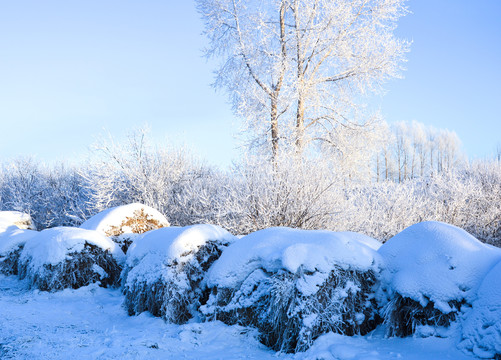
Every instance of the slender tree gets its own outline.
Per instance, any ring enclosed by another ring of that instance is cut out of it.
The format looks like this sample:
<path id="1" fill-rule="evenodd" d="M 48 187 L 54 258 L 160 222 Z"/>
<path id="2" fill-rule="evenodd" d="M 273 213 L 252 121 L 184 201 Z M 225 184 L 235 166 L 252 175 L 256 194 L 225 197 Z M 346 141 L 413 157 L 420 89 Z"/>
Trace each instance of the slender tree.
<path id="1" fill-rule="evenodd" d="M 401 62 L 405 53 L 408 49 L 408 43 L 397 39 L 393 34 L 398 18 L 406 13 L 403 0 L 292 0 L 291 5 L 293 38 L 295 53 L 291 59 L 295 64 L 296 76 L 293 84 L 296 91 L 296 143 L 299 150 L 312 139 L 326 140 L 328 134 L 341 126 L 353 131 L 360 127 L 361 123 L 353 116 L 352 109 L 360 108 L 355 99 L 360 95 L 372 90 L 377 90 L 384 80 L 398 76 Z"/>
<path id="2" fill-rule="evenodd" d="M 288 0 L 249 1 L 245 0 L 197 0 L 198 9 L 205 21 L 206 33 L 210 40 L 210 46 L 206 51 L 208 56 L 221 55 L 224 61 L 216 72 L 215 86 L 225 88 L 229 91 L 234 110 L 248 120 L 247 124 L 261 135 L 264 122 L 274 159 L 278 154 L 280 134 L 279 129 L 279 118 L 287 111 L 287 101 L 283 100 L 285 91 L 284 86 L 288 63 L 288 48 L 286 32 L 286 11 L 288 7 Z M 262 121 L 267 117 L 269 121 Z"/>
<path id="3" fill-rule="evenodd" d="M 409 43 L 397 39 L 393 34 L 398 18 L 406 13 L 404 0 L 246 0 L 197 0 L 198 9 L 204 19 L 210 44 L 207 55 L 222 56 L 223 61 L 217 72 L 215 85 L 228 90 L 235 110 L 246 118 L 252 128 L 268 130 L 273 157 L 278 154 L 280 140 L 294 144 L 299 153 L 313 140 L 332 141 L 345 127 L 350 134 L 364 125 L 353 115 L 359 112 L 359 106 L 355 100 L 367 92 L 379 89 L 382 82 L 399 74 L 400 65 Z"/>

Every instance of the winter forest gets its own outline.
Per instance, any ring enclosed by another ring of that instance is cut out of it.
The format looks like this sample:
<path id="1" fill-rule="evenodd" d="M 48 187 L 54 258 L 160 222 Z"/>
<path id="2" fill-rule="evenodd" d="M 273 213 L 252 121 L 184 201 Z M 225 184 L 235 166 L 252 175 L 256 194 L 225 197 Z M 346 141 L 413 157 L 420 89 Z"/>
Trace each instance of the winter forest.
<path id="1" fill-rule="evenodd" d="M 216 63 L 214 88 L 225 94 L 240 125 L 241 156 L 226 168 L 212 166 L 188 147 L 156 142 L 147 126 L 129 129 L 125 140 L 108 133 L 92 143 L 86 161 L 70 165 L 63 162 L 46 165 L 29 156 L 3 161 L 0 168 L 0 309 L 0 358 L 62 358 L 61 351 L 70 345 L 75 357 L 94 359 L 184 358 L 233 359 L 241 358 L 328 359 L 444 359 L 501 359 L 501 150 L 487 159 L 469 159 L 456 132 L 413 121 L 386 122 L 370 97 L 383 94 L 388 81 L 404 81 L 406 56 L 412 49 L 412 43 L 394 35 L 398 21 L 409 13 L 405 0 L 195 0 L 197 11 L 204 24 L 205 56 Z"/>

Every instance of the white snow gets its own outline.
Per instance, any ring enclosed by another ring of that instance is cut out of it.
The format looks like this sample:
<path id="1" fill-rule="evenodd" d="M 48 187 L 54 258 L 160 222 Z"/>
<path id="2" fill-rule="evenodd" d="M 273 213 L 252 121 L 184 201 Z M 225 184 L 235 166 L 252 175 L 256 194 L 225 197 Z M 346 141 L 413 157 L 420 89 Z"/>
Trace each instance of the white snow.
<path id="1" fill-rule="evenodd" d="M 4 231 L 0 231 L 0 258 L 7 255 L 11 252 L 18 249 L 20 246 L 24 246 L 27 241 L 32 238 L 39 233 L 33 230 L 21 229 L 16 226 L 12 225 L 13 226 L 7 227 Z"/>
<path id="2" fill-rule="evenodd" d="M 122 233 L 132 233 L 132 229 L 122 225 L 127 219 L 134 217 L 135 213 L 139 211 L 144 211 L 145 215 L 152 219 L 158 221 L 161 226 L 169 226 L 169 223 L 165 216 L 155 209 L 151 207 L 138 203 L 133 203 L 131 204 L 110 208 L 99 213 L 90 218 L 80 226 L 82 229 L 95 230 L 109 236 L 109 231 L 113 228 L 119 227 Z"/>
<path id="3" fill-rule="evenodd" d="M 187 261 L 199 247 L 211 240 L 233 242 L 209 270 L 210 284 L 227 287 L 244 287 L 243 280 L 256 285 L 259 281 L 250 277 L 268 276 L 265 272 L 288 271 L 313 273 L 312 277 L 301 284 L 303 293 L 310 293 L 334 265 L 362 271 L 386 266 L 385 280 L 392 290 L 416 300 L 432 300 L 446 311 L 447 300 L 466 299 L 472 306 L 462 313 L 459 322 L 450 327 L 444 338 L 431 337 L 385 338 L 383 325 L 368 335 L 351 337 L 330 333 L 320 336 L 306 352 L 294 354 L 275 353 L 258 342 L 256 330 L 238 326 L 227 326 L 219 322 L 197 323 L 195 318 L 185 325 L 170 324 L 145 312 L 138 316 L 129 317 L 123 306 L 124 297 L 121 289 L 105 289 L 93 284 L 76 290 L 68 289 L 53 293 L 30 289 L 29 281 L 0 274 L 0 358 L 13 359 L 179 359 L 183 358 L 198 359 L 376 360 L 406 359 L 410 360 L 491 358 L 501 350 L 501 250 L 482 244 L 462 230 L 442 223 L 429 222 L 414 225 L 391 239 L 376 252 L 378 244 L 360 234 L 273 228 L 256 232 L 238 240 L 222 228 L 210 225 L 196 225 L 183 228 L 164 228 L 148 232 L 138 237 L 129 250 L 126 263 L 132 270 L 139 269 L 144 279 L 156 279 L 169 263 Z M 10 227 L 0 234 L 0 250 L 25 242 L 22 258 L 30 260 L 30 265 L 55 264 L 64 260 L 68 253 L 81 251 L 86 242 L 109 250 L 123 260 L 124 256 L 116 244 L 99 232 L 77 228 L 55 228 L 37 232 Z M 304 320 L 307 325 L 315 323 L 317 314 L 310 314 Z"/>
<path id="4" fill-rule="evenodd" d="M 494 358 L 494 354 L 501 354 L 501 262 L 499 262 L 485 277 L 480 286 L 477 294 L 477 298 L 473 303 L 472 310 L 465 314 L 465 318 L 462 324 L 463 329 L 462 334 L 463 339 L 460 345 L 461 348 L 471 351 L 478 357 L 490 359 Z"/>
<path id="5" fill-rule="evenodd" d="M 154 230 L 145 233 L 134 240 L 127 253 L 126 267 L 131 269 L 127 276 L 127 282 L 138 281 L 143 281 L 150 283 L 162 278 L 165 274 L 165 268 L 170 265 L 175 261 L 178 263 L 184 263 L 190 260 L 194 256 L 194 252 L 209 241 L 233 242 L 236 238 L 227 231 L 215 225 L 202 224 L 184 227 L 167 227 Z"/>
<path id="6" fill-rule="evenodd" d="M 444 313 L 449 313 L 452 309 L 447 302 L 454 300 L 460 301 L 464 299 L 471 304 L 475 297 L 476 291 L 486 273 L 501 259 L 501 249 L 484 244 L 479 241 L 462 229 L 443 223 L 430 221 L 416 224 L 411 226 L 387 241 L 379 250 L 384 260 L 383 283 L 388 289 L 419 302 L 422 306 L 426 306 L 429 301 L 433 301 L 436 308 Z"/>
<path id="7" fill-rule="evenodd" d="M 21 229 L 27 229 L 36 230 L 35 226 L 34 226 L 30 215 L 17 211 L 0 211 L 0 232 L 3 231 L 9 227 L 14 225 Z"/>
<path id="8" fill-rule="evenodd" d="M 320 337 L 307 352 L 295 354 L 282 354 L 271 351 L 259 343 L 254 330 L 238 326 L 226 326 L 220 322 L 194 323 L 175 325 L 167 323 L 146 313 L 132 317 L 128 316 L 121 305 L 123 298 L 119 289 L 103 289 L 94 284 L 76 290 L 68 289 L 53 293 L 30 290 L 26 281 L 19 281 L 17 276 L 0 276 L 0 358 L 20 360 L 24 359 L 39 360 L 46 359 L 61 360 L 70 358 L 86 360 L 123 359 L 148 359 L 263 360 L 279 359 L 288 360 L 441 360 L 462 360 L 475 359 L 472 355 L 464 354 L 455 348 L 454 340 L 449 338 L 398 338 L 386 339 L 377 332 L 365 337 L 349 337 L 330 333 Z"/>
<path id="9" fill-rule="evenodd" d="M 125 256 L 118 246 L 111 240 L 99 232 L 77 228 L 65 227 L 57 227 L 44 230 L 38 233 L 27 241 L 21 254 L 20 259 L 20 263 L 27 263 L 31 273 L 36 273 L 42 271 L 43 267 L 48 264 L 55 265 L 64 261 L 70 253 L 79 252 L 83 250 L 86 243 L 97 246 L 104 250 L 109 250 L 119 264 L 125 260 Z"/>
<path id="10" fill-rule="evenodd" d="M 375 239 L 364 234 L 353 232 L 340 232 L 337 234 L 348 236 L 352 239 L 356 240 L 377 251 L 382 245 L 383 244 L 379 241 Z"/>
<path id="11" fill-rule="evenodd" d="M 269 228 L 252 233 L 240 239 L 226 249 L 209 271 L 207 281 L 209 287 L 237 288 L 250 274 L 259 269 L 274 273 L 281 269 L 296 273 L 300 267 L 303 271 L 314 272 L 316 276 L 310 279 L 313 283 L 304 285 L 302 289 L 308 294 L 328 276 L 334 265 L 346 269 L 350 268 L 363 271 L 375 268 L 378 261 L 378 255 L 371 246 L 366 245 L 367 239 L 362 243 L 360 234 L 345 232 L 338 233 L 327 231 L 301 230 L 286 228 Z"/>
<path id="12" fill-rule="evenodd" d="M 310 349 L 306 353 L 293 357 L 297 360 L 397 360 L 461 360 L 472 359 L 472 357 L 462 353 L 455 348 L 454 340 L 450 338 L 386 338 L 377 331 L 367 336 L 356 336 L 350 337 L 332 333 L 329 333 L 318 338 Z"/>

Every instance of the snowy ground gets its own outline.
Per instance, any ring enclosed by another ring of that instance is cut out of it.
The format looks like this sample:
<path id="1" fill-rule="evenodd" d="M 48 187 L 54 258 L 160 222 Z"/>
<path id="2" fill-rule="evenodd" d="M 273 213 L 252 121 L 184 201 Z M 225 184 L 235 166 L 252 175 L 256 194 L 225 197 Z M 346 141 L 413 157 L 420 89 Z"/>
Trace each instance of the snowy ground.
<path id="1" fill-rule="evenodd" d="M 377 332 L 365 337 L 348 337 L 332 334 L 323 335 L 306 353 L 295 354 L 278 354 L 267 349 L 256 340 L 254 331 L 236 326 L 227 326 L 219 322 L 207 323 L 192 323 L 180 326 L 167 324 L 162 320 L 146 313 L 130 318 L 122 306 L 123 297 L 119 290 L 104 289 L 94 285 L 75 290 L 68 290 L 52 293 L 29 290 L 25 281 L 21 281 L 15 276 L 0 275 L 0 358 L 5 359 L 213 359 L 255 359 L 338 360 L 445 359 L 473 359 L 456 349 L 455 339 L 428 338 L 385 339 Z"/>

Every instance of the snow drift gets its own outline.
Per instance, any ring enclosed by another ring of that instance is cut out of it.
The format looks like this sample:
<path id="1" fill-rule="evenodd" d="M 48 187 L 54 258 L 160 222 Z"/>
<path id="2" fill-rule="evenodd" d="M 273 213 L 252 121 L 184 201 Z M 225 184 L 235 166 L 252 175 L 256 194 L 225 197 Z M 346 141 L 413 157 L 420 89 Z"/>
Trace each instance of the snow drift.
<path id="1" fill-rule="evenodd" d="M 122 275 L 125 298 L 124 304 L 130 315 L 138 314 L 147 310 L 155 316 L 159 316 L 170 322 L 180 324 L 184 323 L 192 317 L 196 315 L 199 305 L 205 301 L 204 284 L 205 273 L 210 266 L 220 255 L 224 248 L 236 239 L 233 235 L 219 227 L 211 225 L 195 225 L 184 227 L 168 227 L 150 231 L 140 236 L 133 242 L 128 251 L 126 265 Z"/>
<path id="2" fill-rule="evenodd" d="M 375 250 L 378 246 L 375 240 L 356 233 L 337 233 L 326 231 L 298 230 L 287 228 L 268 228 L 243 237 L 227 248 L 210 269 L 207 276 L 207 285 L 212 290 L 207 304 L 200 309 L 208 320 L 220 320 L 230 325 L 235 324 L 255 327 L 260 331 L 261 341 L 272 349 L 289 352 L 306 350 L 319 335 L 330 331 L 352 335 L 366 333 L 374 328 L 376 308 L 373 299 L 373 286 L 377 281 L 379 271 L 379 257 Z"/>
<path id="3" fill-rule="evenodd" d="M 501 259 L 501 250 L 482 243 L 460 228 L 443 223 L 430 221 L 416 224 L 407 228 L 386 242 L 378 251 L 384 260 L 381 300 L 385 305 L 384 313 L 385 321 L 388 325 L 389 335 L 406 336 L 412 334 L 418 325 L 450 326 L 464 303 L 471 304 L 476 296 L 476 291 L 485 274 Z"/>
<path id="4" fill-rule="evenodd" d="M 27 240 L 19 258 L 19 272 L 20 278 L 28 278 L 31 285 L 45 291 L 60 290 L 64 288 L 78 288 L 98 281 L 102 286 L 118 285 L 121 266 L 125 259 L 124 254 L 114 242 L 97 231 L 66 227 L 59 227 L 44 230 Z"/>
<path id="5" fill-rule="evenodd" d="M 126 252 L 131 243 L 137 235 L 151 230 L 169 226 L 170 225 L 165 216 L 155 209 L 139 203 L 133 203 L 131 204 L 114 207 L 103 211 L 93 216 L 83 223 L 80 227 L 85 229 L 98 231 L 109 237 L 114 241 L 119 244 L 123 251 Z"/>
<path id="6" fill-rule="evenodd" d="M 486 275 L 479 288 L 476 299 L 473 303 L 472 310 L 465 314 L 465 319 L 462 323 L 462 340 L 459 347 L 472 352 L 474 355 L 480 358 L 491 359 L 497 359 L 501 358 L 501 261 Z"/>

